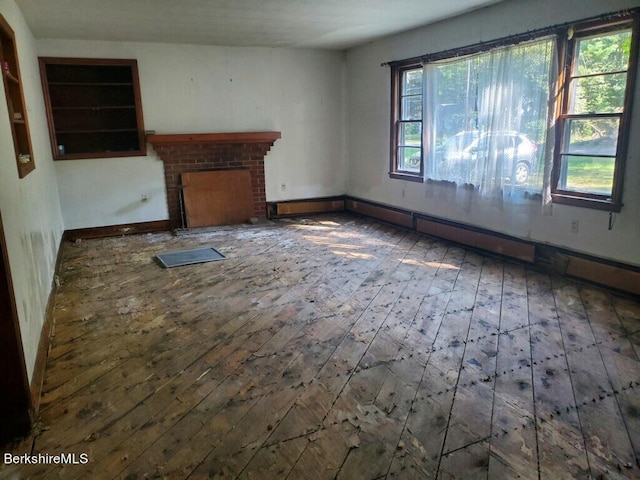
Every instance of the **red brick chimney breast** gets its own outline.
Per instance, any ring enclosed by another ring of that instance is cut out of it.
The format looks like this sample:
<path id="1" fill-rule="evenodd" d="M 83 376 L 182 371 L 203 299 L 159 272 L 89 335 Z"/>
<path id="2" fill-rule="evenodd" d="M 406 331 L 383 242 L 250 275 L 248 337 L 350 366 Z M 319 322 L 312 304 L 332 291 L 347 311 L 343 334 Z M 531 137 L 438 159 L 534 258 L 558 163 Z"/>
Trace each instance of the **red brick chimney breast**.
<path id="1" fill-rule="evenodd" d="M 222 169 L 247 168 L 251 171 L 251 182 L 253 194 L 254 216 L 260 218 L 266 218 L 266 206 L 264 158 L 277 139 L 281 138 L 281 132 L 234 132 L 226 133 L 147 135 L 147 142 L 151 143 L 164 165 L 165 180 L 169 218 L 172 228 L 182 228 L 182 217 L 180 195 L 182 173 L 218 170 Z"/>

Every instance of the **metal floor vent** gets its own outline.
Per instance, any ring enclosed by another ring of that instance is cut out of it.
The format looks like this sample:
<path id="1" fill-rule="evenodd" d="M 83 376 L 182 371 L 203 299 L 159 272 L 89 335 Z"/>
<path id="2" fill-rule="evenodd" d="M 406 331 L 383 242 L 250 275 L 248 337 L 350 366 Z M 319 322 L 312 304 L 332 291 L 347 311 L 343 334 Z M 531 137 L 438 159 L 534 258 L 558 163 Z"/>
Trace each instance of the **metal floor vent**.
<path id="1" fill-rule="evenodd" d="M 205 248 L 157 254 L 156 257 L 163 267 L 167 268 L 208 262 L 225 259 L 226 257 L 213 248 L 209 247 Z"/>

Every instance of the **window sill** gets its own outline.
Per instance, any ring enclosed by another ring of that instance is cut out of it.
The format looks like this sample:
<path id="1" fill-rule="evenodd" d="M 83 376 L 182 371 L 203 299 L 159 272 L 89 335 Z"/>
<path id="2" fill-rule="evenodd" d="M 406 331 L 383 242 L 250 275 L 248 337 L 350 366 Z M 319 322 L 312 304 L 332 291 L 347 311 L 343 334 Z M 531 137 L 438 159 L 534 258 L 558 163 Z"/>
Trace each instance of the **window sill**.
<path id="1" fill-rule="evenodd" d="M 601 199 L 597 198 L 589 198 L 573 195 L 561 193 L 552 193 L 552 202 L 555 204 L 560 204 L 606 211 L 613 212 L 620 212 L 623 205 L 604 198 Z"/>
<path id="2" fill-rule="evenodd" d="M 389 172 L 390 179 L 391 178 L 420 183 L 424 183 L 424 178 L 418 174 L 414 174 L 399 172 Z"/>

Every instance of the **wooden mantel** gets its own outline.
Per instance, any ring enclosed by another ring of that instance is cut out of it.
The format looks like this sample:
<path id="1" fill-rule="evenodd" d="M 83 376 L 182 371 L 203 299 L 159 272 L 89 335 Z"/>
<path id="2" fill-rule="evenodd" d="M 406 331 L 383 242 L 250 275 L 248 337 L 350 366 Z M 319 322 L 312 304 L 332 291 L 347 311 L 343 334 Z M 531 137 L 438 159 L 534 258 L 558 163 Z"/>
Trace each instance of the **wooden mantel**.
<path id="1" fill-rule="evenodd" d="M 281 138 L 281 132 L 273 131 L 268 131 L 264 132 L 240 132 L 218 133 L 182 134 L 151 134 L 146 136 L 146 140 L 153 145 L 172 145 L 195 144 L 234 144 L 257 143 L 269 143 L 273 144 L 277 139 Z"/>

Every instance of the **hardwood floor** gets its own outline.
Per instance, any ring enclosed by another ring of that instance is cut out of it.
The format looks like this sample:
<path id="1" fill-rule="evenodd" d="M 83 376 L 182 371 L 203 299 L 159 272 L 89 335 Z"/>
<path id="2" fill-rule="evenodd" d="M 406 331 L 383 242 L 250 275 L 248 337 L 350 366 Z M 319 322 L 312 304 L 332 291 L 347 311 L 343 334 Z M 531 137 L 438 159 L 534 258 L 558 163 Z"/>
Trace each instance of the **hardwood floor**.
<path id="1" fill-rule="evenodd" d="M 441 241 L 345 214 L 280 220 L 271 225 L 221 228 L 178 236 L 162 233 L 66 243 L 55 313 L 55 331 L 45 381 L 39 424 L 32 437 L 13 447 L 13 453 L 87 453 L 86 465 L 5 465 L 0 477 L 62 479 L 110 478 L 373 479 L 639 478 L 640 474 L 640 302 L 463 249 Z M 227 256 L 227 260 L 163 270 L 153 257 L 160 252 L 211 246 Z"/>

